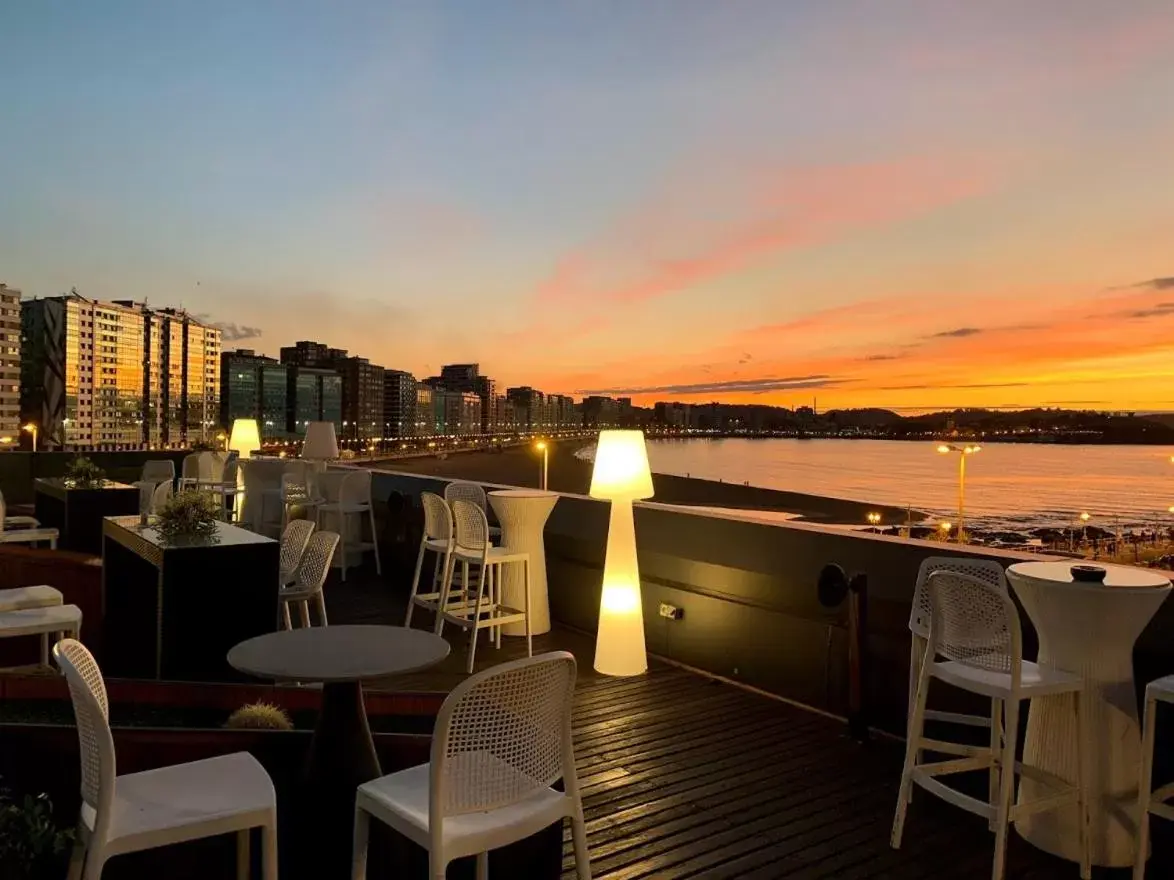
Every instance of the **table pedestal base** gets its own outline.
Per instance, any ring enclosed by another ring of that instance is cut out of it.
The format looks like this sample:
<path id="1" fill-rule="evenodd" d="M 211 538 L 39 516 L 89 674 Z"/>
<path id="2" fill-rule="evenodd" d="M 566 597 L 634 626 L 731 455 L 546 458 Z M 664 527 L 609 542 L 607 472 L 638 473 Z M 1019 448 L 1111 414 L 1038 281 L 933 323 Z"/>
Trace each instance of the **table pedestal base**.
<path id="1" fill-rule="evenodd" d="M 361 682 L 334 682 L 323 684 L 321 708 L 311 747 L 307 768 L 305 798 L 302 810 L 306 823 L 302 842 L 318 851 L 306 855 L 323 868 L 322 877 L 349 877 L 356 791 L 359 785 L 379 777 L 381 773 L 365 710 Z"/>

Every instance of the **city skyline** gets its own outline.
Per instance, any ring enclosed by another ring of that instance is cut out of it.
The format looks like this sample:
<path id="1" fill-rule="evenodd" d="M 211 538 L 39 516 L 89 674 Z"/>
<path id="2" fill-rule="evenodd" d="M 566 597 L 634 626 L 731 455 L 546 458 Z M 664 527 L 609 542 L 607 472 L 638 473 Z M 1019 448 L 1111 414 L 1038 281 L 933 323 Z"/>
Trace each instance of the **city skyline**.
<path id="1" fill-rule="evenodd" d="M 425 7 L 206 4 L 187 12 L 127 1 L 80 9 L 41 3 L 0 9 L 0 30 L 10 36 L 0 107 L 8 161 L 0 165 L 0 278 L 32 299 L 77 289 L 97 301 L 132 299 L 181 307 L 220 325 L 224 344 L 273 354 L 300 339 L 322 339 L 381 365 L 427 377 L 452 361 L 479 362 L 500 385 L 631 398 L 638 406 L 666 400 L 890 408 L 906 412 L 967 406 L 1174 410 L 1174 209 L 1164 188 L 1174 127 L 1174 13 L 1166 2 L 894 3 L 874 15 L 853 14 L 851 3 L 743 4 L 680 3 L 566 5 L 440 3 Z"/>

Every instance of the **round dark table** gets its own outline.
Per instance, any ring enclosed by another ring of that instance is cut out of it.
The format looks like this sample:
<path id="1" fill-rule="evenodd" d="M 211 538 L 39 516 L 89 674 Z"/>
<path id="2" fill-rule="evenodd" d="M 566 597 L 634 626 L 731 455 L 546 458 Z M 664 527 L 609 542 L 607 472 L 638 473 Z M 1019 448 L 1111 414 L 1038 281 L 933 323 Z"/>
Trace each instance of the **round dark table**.
<path id="1" fill-rule="evenodd" d="M 350 863 L 351 828 L 357 786 L 382 776 L 365 710 L 362 681 L 426 669 L 443 661 L 451 649 L 446 640 L 429 632 L 396 626 L 344 625 L 303 628 L 271 633 L 243 641 L 228 652 L 227 662 L 239 671 L 262 678 L 280 681 L 319 682 L 323 684 L 321 707 L 310 750 L 306 779 L 309 798 L 320 820 L 339 817 L 338 827 L 323 847 L 329 860 Z"/>

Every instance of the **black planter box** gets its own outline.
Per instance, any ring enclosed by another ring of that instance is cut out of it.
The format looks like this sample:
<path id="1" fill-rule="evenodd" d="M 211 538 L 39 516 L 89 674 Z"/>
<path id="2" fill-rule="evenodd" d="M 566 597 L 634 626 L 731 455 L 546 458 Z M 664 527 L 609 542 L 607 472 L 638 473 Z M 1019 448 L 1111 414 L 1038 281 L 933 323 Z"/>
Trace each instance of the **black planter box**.
<path id="1" fill-rule="evenodd" d="M 66 478 L 37 478 L 34 485 L 35 495 L 35 515 L 43 527 L 59 529 L 60 535 L 58 548 L 97 555 L 102 553 L 103 518 L 107 516 L 123 516 L 137 513 L 139 508 L 139 489 L 130 485 L 106 480 L 100 486 L 76 487 Z"/>
<path id="2" fill-rule="evenodd" d="M 245 676 L 228 666 L 226 652 L 241 641 L 275 630 L 278 617 L 279 542 L 222 522 L 214 539 L 168 544 L 153 527 L 141 527 L 137 517 L 106 518 L 104 525 L 103 596 L 104 673 L 113 677 L 219 682 L 247 680 Z"/>

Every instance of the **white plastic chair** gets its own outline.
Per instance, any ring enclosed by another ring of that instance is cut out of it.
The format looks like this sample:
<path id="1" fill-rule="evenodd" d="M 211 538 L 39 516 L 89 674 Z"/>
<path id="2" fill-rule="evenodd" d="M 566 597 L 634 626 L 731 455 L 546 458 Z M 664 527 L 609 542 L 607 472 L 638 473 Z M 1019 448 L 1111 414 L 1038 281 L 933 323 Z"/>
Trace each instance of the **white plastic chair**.
<path id="1" fill-rule="evenodd" d="M 174 482 L 175 478 L 175 462 L 169 459 L 163 460 L 149 460 L 144 463 L 139 482 L 155 484 L 165 481 Z"/>
<path id="2" fill-rule="evenodd" d="M 319 531 L 310 536 L 292 585 L 282 588 L 279 594 L 282 604 L 283 625 L 287 630 L 292 628 L 289 607 L 291 603 L 298 603 L 301 625 L 308 628 L 311 624 L 309 613 L 309 602 L 314 602 L 322 627 L 328 624 L 323 593 L 323 588 L 335 550 L 341 537 L 335 532 Z"/>
<path id="3" fill-rule="evenodd" d="M 995 833 L 993 880 L 1002 879 L 1009 823 L 1036 812 L 1076 803 L 1080 814 L 1081 877 L 1088 880 L 1091 876 L 1087 788 L 1091 742 L 1080 705 L 1084 681 L 1078 676 L 1022 660 L 1021 626 L 1015 606 L 1007 592 L 975 576 L 938 570 L 928 576 L 931 617 L 928 643 L 919 678 L 891 839 L 892 848 L 900 847 L 912 783 L 948 802 L 993 821 Z M 1075 785 L 1039 769 L 1016 761 L 1020 704 L 1023 699 L 1071 694 L 1078 730 L 1078 779 Z M 935 678 L 954 686 L 995 700 L 1004 706 L 1005 730 L 1002 747 L 964 745 L 925 737 L 926 703 L 930 681 Z M 945 775 L 992 769 L 999 776 L 996 800 L 979 800 L 939 781 Z M 1016 771 L 1049 786 L 1055 793 L 1031 803 L 1013 803 Z M 927 763 L 922 761 L 922 751 L 945 754 L 953 758 Z"/>
<path id="4" fill-rule="evenodd" d="M 372 476 L 369 470 L 353 470 L 346 474 L 339 484 L 337 501 L 318 504 L 318 520 L 320 524 L 322 515 L 332 513 L 338 515 L 342 554 L 341 565 L 341 579 L 345 582 L 348 559 L 348 549 L 357 549 L 361 552 L 367 549 L 374 549 L 377 574 L 381 575 L 381 566 L 372 497 Z M 359 537 L 356 547 L 349 548 L 349 531 L 347 520 L 348 516 L 359 516 L 356 526 Z M 361 541 L 363 514 L 369 519 L 372 539 L 370 543 Z"/>
<path id="5" fill-rule="evenodd" d="M 31 636 L 36 635 L 40 637 L 40 666 L 49 667 L 49 652 L 50 636 L 55 643 L 59 638 L 79 636 L 82 622 L 82 612 L 77 605 L 56 603 L 31 606 L 27 605 L 0 613 L 0 638 Z"/>
<path id="6" fill-rule="evenodd" d="M 114 856 L 233 832 L 237 832 L 237 879 L 247 880 L 249 873 L 249 833 L 254 827 L 262 830 L 262 859 L 264 880 L 277 880 L 277 825 L 275 792 L 269 776 L 252 756 L 243 752 L 117 777 L 115 751 L 108 719 L 107 695 L 101 673 L 90 652 L 78 642 L 67 638 L 54 646 L 53 655 L 66 677 L 76 717 L 81 755 L 82 803 L 69 872 L 69 880 L 99 880 L 106 862 Z"/>
<path id="7" fill-rule="evenodd" d="M 453 690 L 442 705 L 433 733 L 430 762 L 360 785 L 356 799 L 352 880 L 365 880 L 369 821 L 374 817 L 429 851 L 429 880 L 443 880 L 450 861 L 476 854 L 478 880 L 488 879 L 488 852 L 530 836 L 561 819 L 570 818 L 578 880 L 591 880 L 585 825 L 573 749 L 571 717 L 576 669 L 574 657 L 564 651 L 501 664 L 468 678 Z M 551 787 L 561 777 L 565 791 Z"/>
<path id="8" fill-rule="evenodd" d="M 283 588 L 295 583 L 298 571 L 309 540 L 316 527 L 311 520 L 293 520 L 287 524 L 281 535 L 279 562 L 279 586 Z"/>
<path id="9" fill-rule="evenodd" d="M 1007 595 L 1008 587 L 1004 567 L 995 560 L 966 557 L 934 556 L 926 558 L 921 564 L 917 577 L 908 626 L 911 634 L 911 645 L 907 711 L 907 739 L 910 730 L 918 682 L 927 645 L 932 612 L 927 580 L 934 571 L 943 571 L 961 573 L 983 580 Z M 996 700 L 992 700 L 990 716 L 974 716 L 926 708 L 925 720 L 943 722 L 991 729 L 991 748 L 997 750 L 1002 744 L 1001 704 Z M 997 796 L 998 779 L 996 769 L 991 768 L 989 797 L 993 803 Z"/>
<path id="10" fill-rule="evenodd" d="M 7 513 L 6 503 L 2 492 L 0 492 L 0 533 L 7 529 L 16 529 L 29 528 L 33 529 L 40 528 L 40 521 L 31 516 L 8 516 Z"/>
<path id="11" fill-rule="evenodd" d="M 452 511 L 444 499 L 434 493 L 422 492 L 421 497 L 424 514 L 424 532 L 421 539 L 404 627 L 410 627 L 414 606 L 419 606 L 438 612 L 440 599 L 442 595 L 442 575 L 448 572 L 455 541 L 455 530 Z M 432 551 L 436 556 L 431 591 L 419 592 L 424 560 L 426 551 Z M 435 626 L 440 622 L 438 613 Z M 469 598 L 462 594 L 459 599 Z"/>
<path id="12" fill-rule="evenodd" d="M 179 491 L 198 488 L 201 476 L 201 459 L 202 453 L 192 453 L 183 458 L 181 468 L 181 473 L 178 485 Z"/>
<path id="13" fill-rule="evenodd" d="M 283 531 L 290 521 L 291 510 L 296 507 L 310 510 L 321 505 L 324 500 L 314 495 L 310 485 L 307 469 L 303 467 L 295 470 L 288 470 L 281 476 L 282 529 Z"/>
<path id="14" fill-rule="evenodd" d="M 460 480 L 447 483 L 444 490 L 444 500 L 450 504 L 458 500 L 467 501 L 476 505 L 488 516 L 489 511 L 487 495 L 483 487 L 479 484 Z M 489 525 L 489 535 L 491 539 L 501 537 L 501 527 Z"/>
<path id="15" fill-rule="evenodd" d="M 169 481 L 158 483 L 152 494 L 149 509 L 149 514 L 158 515 L 162 509 L 172 497 L 173 493 L 172 483 Z"/>
<path id="16" fill-rule="evenodd" d="M 478 633 L 482 629 L 496 630 L 496 644 L 500 648 L 501 626 L 519 621 L 525 624 L 528 656 L 532 655 L 530 572 L 529 553 L 491 546 L 485 513 L 473 503 L 457 500 L 452 504 L 455 526 L 455 543 L 441 587 L 440 608 L 435 632 L 442 635 L 444 622 L 449 622 L 471 631 L 467 671 L 472 674 Z M 500 596 L 500 570 L 505 564 L 522 564 L 524 579 L 524 608 L 518 609 L 502 604 Z M 462 566 L 462 590 L 469 598 L 454 604 L 450 598 L 454 568 L 458 561 Z M 470 563 L 480 566 L 475 594 L 467 590 Z"/>
<path id="17" fill-rule="evenodd" d="M 1147 686 L 1145 695 L 1144 726 L 1138 809 L 1139 823 L 1134 864 L 1133 880 L 1144 880 L 1146 863 L 1149 856 L 1150 814 L 1174 822 L 1174 804 L 1169 803 L 1174 797 L 1174 781 L 1153 790 L 1152 774 L 1156 732 L 1156 712 L 1158 702 L 1174 704 L 1174 674 L 1150 682 Z"/>

